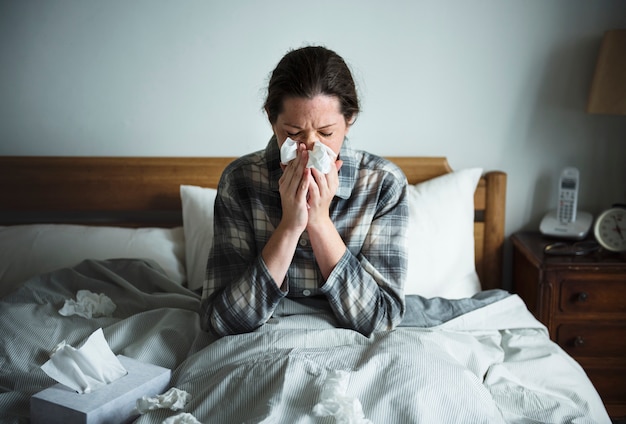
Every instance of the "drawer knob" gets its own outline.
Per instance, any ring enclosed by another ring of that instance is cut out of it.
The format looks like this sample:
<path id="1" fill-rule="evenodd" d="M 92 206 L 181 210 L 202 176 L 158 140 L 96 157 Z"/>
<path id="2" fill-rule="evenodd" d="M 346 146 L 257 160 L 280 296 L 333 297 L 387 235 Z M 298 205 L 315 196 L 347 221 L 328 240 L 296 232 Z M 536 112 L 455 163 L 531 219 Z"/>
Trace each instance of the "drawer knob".
<path id="1" fill-rule="evenodd" d="M 581 336 L 576 336 L 576 337 L 574 340 L 574 346 L 576 347 L 580 347 L 584 346 L 585 342 L 584 338 Z"/>
<path id="2" fill-rule="evenodd" d="M 588 299 L 589 295 L 585 292 L 582 292 L 578 294 L 577 299 L 580 302 L 586 302 Z"/>

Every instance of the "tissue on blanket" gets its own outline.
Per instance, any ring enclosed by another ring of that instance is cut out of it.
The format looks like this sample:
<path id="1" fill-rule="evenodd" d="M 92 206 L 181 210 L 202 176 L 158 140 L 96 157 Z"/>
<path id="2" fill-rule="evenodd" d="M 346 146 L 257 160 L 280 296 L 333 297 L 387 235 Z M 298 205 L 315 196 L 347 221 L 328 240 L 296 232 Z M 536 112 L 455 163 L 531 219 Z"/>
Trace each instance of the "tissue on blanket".
<path id="1" fill-rule="evenodd" d="M 57 345 L 51 354 L 50 359 L 40 367 L 46 374 L 58 382 L 63 384 L 80 393 L 88 393 L 112 382 L 127 374 L 127 370 L 122 365 L 119 360 L 111 350 L 100 328 L 90 335 L 82 347 L 76 349 L 63 341 Z"/>
<path id="2" fill-rule="evenodd" d="M 323 388 L 320 395 L 320 402 L 315 405 L 313 409 L 314 414 L 318 416 L 334 416 L 337 424 L 372 424 L 371 421 L 365 418 L 360 401 L 357 398 L 346 395 L 349 379 L 349 373 L 345 371 L 331 371 L 328 374 Z"/>
<path id="3" fill-rule="evenodd" d="M 331 169 L 336 159 L 336 155 L 333 150 L 319 141 L 315 141 L 313 149 L 309 153 L 309 159 L 307 163 L 308 168 L 314 168 L 325 174 L 327 174 Z M 287 138 L 281 147 L 281 163 L 286 164 L 292 160 L 295 159 L 298 143 L 290 138 Z"/>
<path id="4" fill-rule="evenodd" d="M 201 422 L 196 419 L 192 414 L 188 413 L 181 413 L 177 415 L 166 419 L 161 424 L 201 424 Z"/>
<path id="5" fill-rule="evenodd" d="M 97 294 L 87 290 L 79 290 L 76 296 L 76 300 L 70 299 L 66 300 L 63 307 L 59 310 L 59 314 L 65 316 L 78 315 L 89 319 L 93 317 L 111 317 L 116 308 L 116 306 L 110 298 L 103 294 Z"/>
<path id="6" fill-rule="evenodd" d="M 188 401 L 190 400 L 191 396 L 188 392 L 174 387 L 172 387 L 166 392 L 155 397 L 150 397 L 144 396 L 136 401 L 136 409 L 142 414 L 150 410 L 162 408 L 168 408 L 174 411 L 183 409 Z"/>

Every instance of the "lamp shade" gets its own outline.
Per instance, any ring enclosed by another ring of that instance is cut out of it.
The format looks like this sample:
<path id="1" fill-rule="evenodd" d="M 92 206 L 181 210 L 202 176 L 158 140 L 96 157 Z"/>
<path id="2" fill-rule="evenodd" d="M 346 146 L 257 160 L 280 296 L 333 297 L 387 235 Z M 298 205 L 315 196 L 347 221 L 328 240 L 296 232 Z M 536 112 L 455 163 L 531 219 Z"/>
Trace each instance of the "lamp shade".
<path id="1" fill-rule="evenodd" d="M 588 101 L 587 110 L 588 113 L 599 114 L 626 115 L 626 29 L 618 29 L 605 32 L 599 53 Z"/>

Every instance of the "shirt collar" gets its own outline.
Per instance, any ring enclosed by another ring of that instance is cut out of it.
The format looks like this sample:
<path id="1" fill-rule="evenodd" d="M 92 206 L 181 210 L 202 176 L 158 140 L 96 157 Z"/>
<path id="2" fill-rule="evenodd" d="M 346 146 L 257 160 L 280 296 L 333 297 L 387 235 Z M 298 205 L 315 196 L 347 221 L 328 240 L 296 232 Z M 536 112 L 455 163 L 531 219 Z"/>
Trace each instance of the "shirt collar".
<path id="1" fill-rule="evenodd" d="M 335 196 L 345 199 L 349 198 L 356 183 L 358 169 L 357 164 L 356 152 L 350 146 L 347 137 L 343 143 L 338 157 L 344 162 L 339 172 L 339 186 Z M 265 152 L 267 163 L 271 189 L 275 191 L 279 190 L 278 182 L 283 173 L 280 164 L 280 152 L 276 137 L 272 136 L 266 147 Z"/>

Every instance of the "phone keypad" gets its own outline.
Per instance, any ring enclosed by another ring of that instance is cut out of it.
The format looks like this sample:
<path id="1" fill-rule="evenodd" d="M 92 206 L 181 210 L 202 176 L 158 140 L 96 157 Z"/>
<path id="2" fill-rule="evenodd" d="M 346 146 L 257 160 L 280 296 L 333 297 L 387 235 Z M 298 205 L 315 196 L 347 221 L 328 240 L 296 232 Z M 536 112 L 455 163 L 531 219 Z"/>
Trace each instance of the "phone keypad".
<path id="1" fill-rule="evenodd" d="M 575 193 L 570 190 L 563 190 L 561 193 L 561 197 L 559 207 L 559 212 L 558 217 L 561 222 L 570 222 L 573 216 L 574 201 Z"/>

